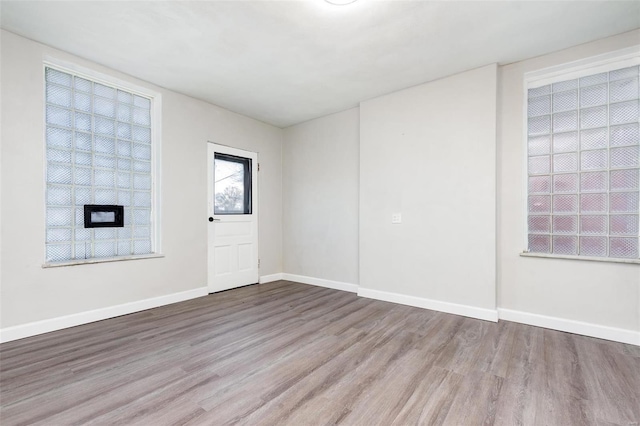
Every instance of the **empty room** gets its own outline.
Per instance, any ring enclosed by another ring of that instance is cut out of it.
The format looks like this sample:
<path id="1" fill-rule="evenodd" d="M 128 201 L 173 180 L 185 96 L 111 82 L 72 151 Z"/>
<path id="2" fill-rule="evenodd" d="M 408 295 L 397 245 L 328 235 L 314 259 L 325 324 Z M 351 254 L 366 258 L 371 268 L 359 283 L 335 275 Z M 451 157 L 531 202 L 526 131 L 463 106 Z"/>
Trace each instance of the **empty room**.
<path id="1" fill-rule="evenodd" d="M 122 1 L 0 1 L 0 425 L 36 425 L 484 425 L 640 425 L 640 1 L 404 1 L 400 0 Z"/>

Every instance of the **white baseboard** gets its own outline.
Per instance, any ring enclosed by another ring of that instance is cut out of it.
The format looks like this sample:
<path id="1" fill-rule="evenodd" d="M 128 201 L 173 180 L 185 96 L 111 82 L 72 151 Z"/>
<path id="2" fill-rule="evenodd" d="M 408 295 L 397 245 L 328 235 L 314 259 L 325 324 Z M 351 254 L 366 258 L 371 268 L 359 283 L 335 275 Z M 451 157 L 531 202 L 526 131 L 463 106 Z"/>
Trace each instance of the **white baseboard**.
<path id="1" fill-rule="evenodd" d="M 283 274 L 281 273 L 277 273 L 275 274 L 265 275 L 259 277 L 259 284 L 264 284 L 284 279 L 283 278 Z"/>
<path id="2" fill-rule="evenodd" d="M 208 295 L 208 291 L 207 287 L 203 287 L 195 289 L 118 305 L 59 317 L 46 320 L 38 321 L 16 326 L 0 329 L 0 343 L 11 341 L 93 322 L 128 314 L 183 301 Z"/>
<path id="3" fill-rule="evenodd" d="M 284 273 L 261 276 L 259 283 L 267 283 L 280 280 L 286 280 L 356 293 L 362 297 L 391 302 L 495 322 L 500 319 L 556 330 L 640 346 L 640 332 L 536 314 L 500 308 L 496 310 L 475 307 L 383 291 L 361 288 L 354 284 Z M 0 343 L 7 342 L 50 332 L 145 310 L 208 295 L 208 289 L 203 287 L 196 289 L 119 305 L 11 327 L 0 329 Z"/>
<path id="4" fill-rule="evenodd" d="M 284 280 L 293 281 L 302 283 L 312 285 L 345 291 L 354 293 L 358 293 L 358 285 L 356 284 L 342 282 L 329 280 L 298 275 L 293 274 L 283 273 L 281 278 Z"/>
<path id="5" fill-rule="evenodd" d="M 499 308 L 498 311 L 500 319 L 534 326 L 593 337 L 608 340 L 640 346 L 640 332 L 631 330 L 611 327 L 590 323 L 524 312 Z"/>
<path id="6" fill-rule="evenodd" d="M 363 288 L 358 288 L 358 296 L 405 305 L 427 309 L 454 314 L 493 322 L 497 322 L 498 318 L 498 311 L 494 310 L 466 305 L 458 304 L 396 293 L 376 290 Z"/>

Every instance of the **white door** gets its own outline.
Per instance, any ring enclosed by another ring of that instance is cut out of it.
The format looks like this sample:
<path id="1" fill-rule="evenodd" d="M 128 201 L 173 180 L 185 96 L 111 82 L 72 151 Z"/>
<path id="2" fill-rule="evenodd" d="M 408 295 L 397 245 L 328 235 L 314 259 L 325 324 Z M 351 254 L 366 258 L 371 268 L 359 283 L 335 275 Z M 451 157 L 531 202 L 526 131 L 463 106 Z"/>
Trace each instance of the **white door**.
<path id="1" fill-rule="evenodd" d="M 257 283 L 259 278 L 258 263 L 258 214 L 257 153 L 250 152 L 220 145 L 208 143 L 208 284 L 209 292 L 216 292 L 245 285 Z"/>

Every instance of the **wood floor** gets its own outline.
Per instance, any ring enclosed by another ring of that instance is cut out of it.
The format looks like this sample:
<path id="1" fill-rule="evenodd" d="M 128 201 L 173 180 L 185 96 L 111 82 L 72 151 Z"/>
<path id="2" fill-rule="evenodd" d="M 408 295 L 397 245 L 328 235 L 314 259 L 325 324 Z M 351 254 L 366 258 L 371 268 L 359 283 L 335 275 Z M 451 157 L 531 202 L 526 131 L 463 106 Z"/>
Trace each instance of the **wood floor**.
<path id="1" fill-rule="evenodd" d="M 507 322 L 493 323 L 357 297 L 350 293 L 282 281 L 275 283 L 245 287 L 181 303 L 0 345 L 0 422 L 3 426 L 16 425 L 118 424 L 161 425 L 219 425 L 233 423 L 253 425 L 386 425 L 390 424 L 503 425 L 627 425 L 640 423 L 640 347 L 611 342 Z"/>

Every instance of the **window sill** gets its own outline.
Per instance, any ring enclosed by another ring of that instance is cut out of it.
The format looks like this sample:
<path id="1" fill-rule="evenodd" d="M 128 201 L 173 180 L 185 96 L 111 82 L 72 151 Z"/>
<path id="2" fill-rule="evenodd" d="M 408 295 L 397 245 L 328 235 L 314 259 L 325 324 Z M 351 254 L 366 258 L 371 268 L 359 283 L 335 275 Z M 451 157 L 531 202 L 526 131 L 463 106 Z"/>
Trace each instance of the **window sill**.
<path id="1" fill-rule="evenodd" d="M 611 258 L 589 257 L 583 256 L 579 256 L 561 255 L 553 254 L 537 253 L 523 252 L 519 254 L 522 257 L 549 258 L 556 259 L 565 259 L 572 260 L 591 261 L 602 262 L 615 263 L 640 264 L 640 259 L 633 259 Z"/>
<path id="2" fill-rule="evenodd" d="M 165 254 L 154 253 L 153 254 L 137 255 L 117 257 L 103 258 L 96 258 L 81 260 L 75 260 L 66 262 L 46 263 L 42 264 L 42 268 L 52 268 L 70 266 L 76 266 L 80 265 L 124 261 L 145 259 L 160 258 L 165 257 Z"/>

